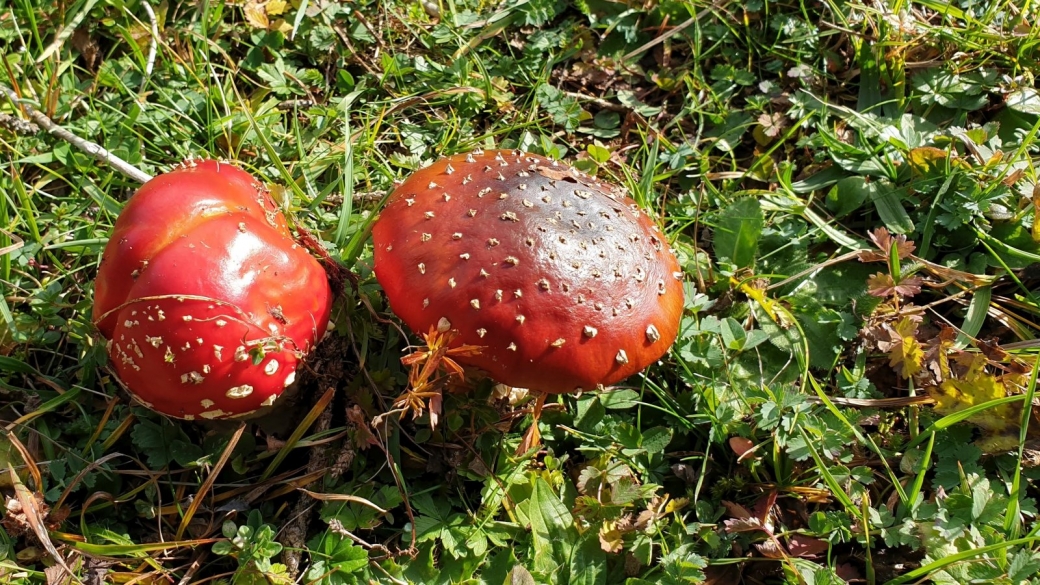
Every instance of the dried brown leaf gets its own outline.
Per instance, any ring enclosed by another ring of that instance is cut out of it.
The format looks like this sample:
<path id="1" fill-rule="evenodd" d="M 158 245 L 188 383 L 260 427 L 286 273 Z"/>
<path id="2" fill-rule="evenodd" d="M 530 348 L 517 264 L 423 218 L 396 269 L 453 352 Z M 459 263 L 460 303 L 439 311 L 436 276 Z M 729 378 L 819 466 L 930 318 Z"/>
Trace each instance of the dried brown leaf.
<path id="1" fill-rule="evenodd" d="M 15 490 L 15 498 L 8 501 L 8 514 L 11 513 L 11 502 L 16 500 L 21 519 L 27 527 L 31 529 L 37 540 L 51 556 L 53 560 L 69 574 L 74 574 L 67 565 L 50 538 L 47 517 L 49 507 L 45 504 L 42 494 L 31 492 L 21 481 L 12 467 L 8 466 L 8 472 Z"/>
<path id="2" fill-rule="evenodd" d="M 827 542 L 804 535 L 796 534 L 790 537 L 787 541 L 787 548 L 792 556 L 801 557 L 809 557 L 821 554 L 828 550 L 829 546 Z"/>
<path id="3" fill-rule="evenodd" d="M 903 278 L 897 284 L 890 274 L 879 272 L 868 278 L 868 293 L 877 297 L 884 298 L 892 296 L 907 297 L 912 297 L 920 292 L 923 281 L 921 278 L 914 276 Z"/>
<path id="4" fill-rule="evenodd" d="M 751 518 L 752 514 L 742 505 L 726 500 L 722 500 L 722 504 L 726 509 L 728 514 L 733 517 L 738 519 Z"/>
<path id="5" fill-rule="evenodd" d="M 906 236 L 901 234 L 893 238 L 886 228 L 880 227 L 868 233 L 871 240 L 880 251 L 880 253 L 876 252 L 866 251 L 861 252 L 859 258 L 861 262 L 887 262 L 890 257 L 892 246 L 895 245 L 900 259 L 904 259 L 910 256 L 917 246 L 911 241 L 907 241 Z"/>
<path id="6" fill-rule="evenodd" d="M 738 455 L 738 459 L 743 459 L 745 455 L 751 451 L 755 446 L 754 442 L 744 437 L 731 437 L 729 440 L 729 445 L 734 452 L 734 453 Z"/>
<path id="7" fill-rule="evenodd" d="M 351 435 L 354 440 L 354 446 L 363 450 L 371 446 L 378 446 L 378 441 L 369 426 L 364 413 L 360 406 L 356 404 L 346 410 L 348 426 L 351 428 Z"/>
<path id="8" fill-rule="evenodd" d="M 754 544 L 754 547 L 765 557 L 773 559 L 781 559 L 787 557 L 786 552 L 776 541 L 771 539 L 763 542 Z"/>
<path id="9" fill-rule="evenodd" d="M 760 497 L 756 502 L 752 510 L 753 515 L 759 519 L 763 525 L 771 529 L 770 513 L 774 507 L 778 494 L 776 490 L 771 490 Z"/>

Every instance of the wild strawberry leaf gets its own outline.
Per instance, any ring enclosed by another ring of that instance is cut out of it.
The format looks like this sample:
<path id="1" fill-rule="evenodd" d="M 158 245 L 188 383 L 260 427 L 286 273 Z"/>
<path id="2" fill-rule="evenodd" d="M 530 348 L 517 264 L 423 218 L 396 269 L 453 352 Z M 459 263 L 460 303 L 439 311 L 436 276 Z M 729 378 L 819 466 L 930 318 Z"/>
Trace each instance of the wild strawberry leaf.
<path id="1" fill-rule="evenodd" d="M 890 258 L 893 246 L 895 245 L 899 259 L 904 259 L 909 257 L 916 248 L 915 243 L 907 240 L 906 234 L 900 234 L 894 237 L 889 232 L 885 227 L 880 227 L 868 233 L 868 235 L 880 252 L 864 251 L 860 253 L 859 258 L 861 262 L 887 262 Z"/>
<path id="2" fill-rule="evenodd" d="M 917 322 L 909 317 L 905 316 L 894 324 L 887 325 L 886 329 L 889 336 L 888 341 L 878 341 L 878 348 L 888 353 L 890 366 L 894 368 L 904 379 L 909 379 L 921 371 L 924 358 L 924 351 L 921 344 L 917 339 L 918 327 Z"/>
<path id="3" fill-rule="evenodd" d="M 912 297 L 921 291 L 922 279 L 914 276 L 903 278 L 897 283 L 890 274 L 884 273 L 876 273 L 868 279 L 868 293 L 874 296 L 884 298 L 892 296 L 901 297 Z"/>

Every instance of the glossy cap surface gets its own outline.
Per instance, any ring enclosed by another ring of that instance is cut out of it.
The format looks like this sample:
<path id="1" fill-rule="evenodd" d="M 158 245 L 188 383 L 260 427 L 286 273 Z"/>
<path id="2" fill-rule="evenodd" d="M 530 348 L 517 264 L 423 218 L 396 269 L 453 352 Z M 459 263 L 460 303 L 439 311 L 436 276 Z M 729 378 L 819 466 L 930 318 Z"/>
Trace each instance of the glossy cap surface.
<path id="1" fill-rule="evenodd" d="M 629 197 L 559 162 L 516 151 L 486 151 L 459 155 L 441 160 L 413 174 L 397 188 L 374 227 L 375 271 L 393 310 L 413 331 L 424 332 L 440 324 L 460 332 L 454 343 L 485 346 L 480 356 L 459 360 L 485 370 L 500 383 L 553 393 L 589 390 L 623 380 L 661 357 L 675 340 L 683 305 L 682 276 L 677 260 L 655 225 Z"/>

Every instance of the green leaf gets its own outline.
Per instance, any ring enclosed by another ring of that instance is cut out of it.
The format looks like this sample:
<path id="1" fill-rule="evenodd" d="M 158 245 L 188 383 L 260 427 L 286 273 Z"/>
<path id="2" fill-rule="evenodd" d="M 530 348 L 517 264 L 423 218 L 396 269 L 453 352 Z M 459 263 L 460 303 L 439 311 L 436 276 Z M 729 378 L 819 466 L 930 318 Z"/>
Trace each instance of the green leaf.
<path id="1" fill-rule="evenodd" d="M 534 480 L 533 490 L 527 505 L 534 550 L 532 567 L 534 572 L 553 583 L 562 585 L 569 582 L 569 565 L 573 544 L 577 539 L 577 531 L 573 524 L 574 520 L 569 510 L 551 489 L 544 479 L 539 477 Z"/>
<path id="2" fill-rule="evenodd" d="M 1017 112 L 1034 115 L 1040 115 L 1040 94 L 1035 89 L 1027 87 L 1022 87 L 1009 93 L 1005 101 L 1007 107 Z"/>
<path id="3" fill-rule="evenodd" d="M 570 576 L 568 583 L 574 585 L 602 585 L 606 583 L 607 570 L 606 565 L 606 554 L 601 548 L 597 532 L 591 529 L 582 537 L 580 542 L 575 548 L 569 564 Z"/>
<path id="4" fill-rule="evenodd" d="M 666 427 L 655 427 L 642 432 L 641 447 L 649 453 L 662 453 L 671 441 L 674 433 L 673 429 Z"/>
<path id="5" fill-rule="evenodd" d="M 841 168 L 834 166 L 828 166 L 827 168 L 806 178 L 791 183 L 791 190 L 797 194 L 806 194 L 833 185 L 841 180 L 846 174 Z"/>
<path id="6" fill-rule="evenodd" d="M 134 445 L 147 456 L 149 466 L 154 469 L 161 469 L 171 462 L 176 460 L 174 442 L 187 443 L 187 438 L 180 429 L 164 419 L 161 425 L 146 419 L 139 419 L 130 435 Z"/>
<path id="7" fill-rule="evenodd" d="M 513 548 L 504 546 L 499 548 L 491 555 L 490 560 L 485 567 L 481 569 L 481 578 L 483 582 L 496 585 L 501 584 L 510 584 L 514 582 L 511 579 L 512 568 L 519 566 Z"/>
<path id="8" fill-rule="evenodd" d="M 844 178 L 837 182 L 827 195 L 826 200 L 827 209 L 837 218 L 843 217 L 860 208 L 866 200 L 869 194 L 862 177 L 858 176 Z"/>
<path id="9" fill-rule="evenodd" d="M 898 234 L 910 233 L 914 228 L 914 224 L 909 215 L 901 203 L 906 190 L 901 188 L 897 189 L 889 181 L 881 179 L 869 183 L 867 187 L 880 217 L 885 226 L 892 232 Z"/>
<path id="10" fill-rule="evenodd" d="M 315 537 L 308 542 L 308 547 L 313 562 L 305 575 L 307 582 L 316 585 L 344 585 L 358 581 L 350 575 L 361 572 L 369 563 L 368 553 L 361 547 L 354 545 L 352 541 L 332 532 L 328 531 Z"/>
<path id="11" fill-rule="evenodd" d="M 728 262 L 740 268 L 751 266 L 754 262 L 755 254 L 762 231 L 764 222 L 762 210 L 758 200 L 750 197 L 744 197 L 734 201 L 725 208 L 719 216 L 714 234 L 713 245 L 716 257 L 721 262 Z"/>
<path id="12" fill-rule="evenodd" d="M 1008 567 L 1008 577 L 1012 583 L 1019 583 L 1040 574 L 1040 554 L 1029 550 L 1020 550 L 1014 557 Z"/>
<path id="13" fill-rule="evenodd" d="M 879 216 L 886 227 L 894 233 L 903 234 L 913 231 L 914 223 L 902 205 L 903 189 L 897 189 L 886 179 L 868 179 L 862 176 L 855 176 L 842 179 L 828 195 L 827 200 L 828 208 L 839 217 L 847 214 L 859 208 L 868 197 L 874 204 Z"/>
<path id="14" fill-rule="evenodd" d="M 665 574 L 665 579 L 658 581 L 664 585 L 681 585 L 699 583 L 703 582 L 705 578 L 703 570 L 707 565 L 707 561 L 702 557 L 694 552 L 694 546 L 690 544 L 684 544 L 663 557 L 660 562 Z"/>
<path id="15" fill-rule="evenodd" d="M 732 317 L 728 317 L 721 321 L 721 334 L 724 346 L 729 350 L 740 351 L 744 346 L 747 337 L 747 333 L 741 324 Z"/>
<path id="16" fill-rule="evenodd" d="M 958 349 L 964 349 L 970 345 L 972 340 L 981 330 L 987 316 L 992 296 L 992 285 L 975 288 L 964 322 L 959 330 L 954 347 Z"/>
<path id="17" fill-rule="evenodd" d="M 632 408 L 638 404 L 639 393 L 634 390 L 628 389 L 619 389 L 599 394 L 599 400 L 607 410 L 620 410 Z"/>
<path id="18" fill-rule="evenodd" d="M 606 412 L 604 407 L 598 396 L 583 397 L 577 404 L 577 410 L 574 422 L 576 427 L 580 430 L 586 432 L 594 432 L 595 428 L 603 418 Z"/>

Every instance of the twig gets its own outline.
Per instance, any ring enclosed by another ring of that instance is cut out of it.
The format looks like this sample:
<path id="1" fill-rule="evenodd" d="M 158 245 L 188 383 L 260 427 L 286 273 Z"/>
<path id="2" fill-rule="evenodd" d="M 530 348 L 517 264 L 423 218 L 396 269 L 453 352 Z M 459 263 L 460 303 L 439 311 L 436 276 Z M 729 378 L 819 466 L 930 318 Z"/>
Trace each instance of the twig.
<path id="1" fill-rule="evenodd" d="M 157 19 L 155 12 L 147 0 L 142 0 L 142 4 L 149 17 L 151 28 L 151 38 L 144 76 L 149 77 L 153 70 L 157 52 L 159 35 Z"/>
<path id="2" fill-rule="evenodd" d="M 36 124 L 8 114 L 0 113 L 0 126 L 7 129 L 16 134 L 31 135 L 38 133 L 40 129 Z"/>
<path id="3" fill-rule="evenodd" d="M 22 101 L 16 92 L 4 85 L 0 84 L 0 90 L 17 106 L 21 106 L 34 122 L 49 133 L 68 142 L 82 151 L 95 160 L 108 164 L 128 178 L 143 184 L 153 177 L 97 144 L 79 137 L 57 124 L 44 114 L 30 105 Z"/>

